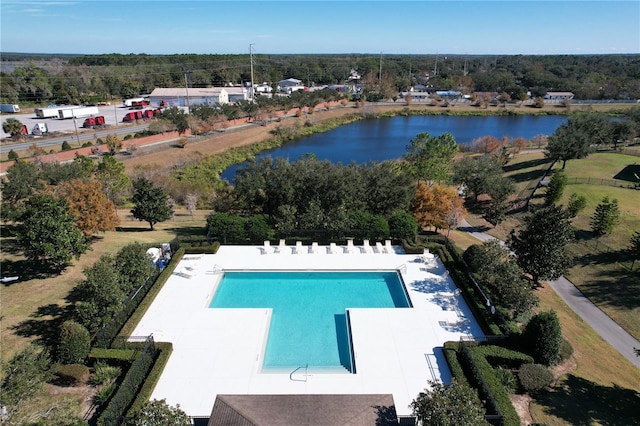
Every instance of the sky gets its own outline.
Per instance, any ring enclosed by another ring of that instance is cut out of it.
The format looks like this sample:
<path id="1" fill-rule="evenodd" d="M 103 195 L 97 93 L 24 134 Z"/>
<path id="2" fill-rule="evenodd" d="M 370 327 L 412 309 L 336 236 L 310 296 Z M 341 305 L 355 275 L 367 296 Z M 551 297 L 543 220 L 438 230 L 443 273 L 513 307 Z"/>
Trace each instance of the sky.
<path id="1" fill-rule="evenodd" d="M 480 54 L 484 55 L 501 54 L 640 54 L 640 1 L 558 1 L 554 0 L 450 1 L 423 0 L 409 1 L 242 1 L 84 0 L 70 1 L 60 0 L 42 1 L 0 0 L 0 52 L 92 54 L 117 53 L 176 54 L 246 54 L 250 49 L 257 54 Z"/>

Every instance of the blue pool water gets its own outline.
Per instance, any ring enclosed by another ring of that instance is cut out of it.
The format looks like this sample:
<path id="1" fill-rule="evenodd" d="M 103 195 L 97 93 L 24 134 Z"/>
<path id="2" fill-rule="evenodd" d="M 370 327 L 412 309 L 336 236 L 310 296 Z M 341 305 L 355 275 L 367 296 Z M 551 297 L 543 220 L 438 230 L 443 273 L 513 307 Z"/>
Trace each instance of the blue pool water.
<path id="1" fill-rule="evenodd" d="M 274 370 L 291 369 L 307 365 L 311 367 L 343 367 L 350 371 L 354 371 L 350 359 L 351 348 L 347 327 L 346 308 L 402 308 L 411 307 L 398 274 L 394 272 L 226 272 L 210 304 L 209 308 L 272 308 L 272 316 L 263 364 L 263 370 Z"/>

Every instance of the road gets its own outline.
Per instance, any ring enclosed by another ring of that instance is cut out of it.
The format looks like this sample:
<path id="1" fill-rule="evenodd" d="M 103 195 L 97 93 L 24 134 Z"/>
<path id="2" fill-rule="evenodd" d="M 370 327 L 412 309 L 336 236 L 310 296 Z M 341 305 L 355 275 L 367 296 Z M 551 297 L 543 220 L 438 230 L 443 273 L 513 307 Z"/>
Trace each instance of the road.
<path id="1" fill-rule="evenodd" d="M 640 342 L 623 329 L 595 305 L 572 283 L 564 277 L 560 277 L 557 281 L 548 281 L 549 284 L 565 303 L 583 320 L 590 326 L 606 341 L 638 368 L 640 368 L 640 357 L 635 355 L 634 348 L 640 348 Z M 458 229 L 467 233 L 479 240 L 483 242 L 495 238 L 474 228 L 468 222 L 463 221 Z"/>
<path id="2" fill-rule="evenodd" d="M 29 139 L 25 142 L 5 144 L 0 145 L 0 153 L 10 152 L 10 150 L 19 151 L 26 150 L 35 143 L 41 148 L 46 148 L 56 146 L 59 148 L 64 141 L 72 143 L 79 142 L 93 141 L 94 137 L 103 138 L 110 134 L 122 135 L 142 131 L 148 128 L 149 123 L 138 125 L 124 125 L 116 127 L 112 127 L 105 129 L 86 131 L 86 129 L 82 129 L 82 133 L 79 131 L 76 137 L 75 132 L 67 134 L 63 136 L 48 138 L 41 138 L 35 137 Z"/>

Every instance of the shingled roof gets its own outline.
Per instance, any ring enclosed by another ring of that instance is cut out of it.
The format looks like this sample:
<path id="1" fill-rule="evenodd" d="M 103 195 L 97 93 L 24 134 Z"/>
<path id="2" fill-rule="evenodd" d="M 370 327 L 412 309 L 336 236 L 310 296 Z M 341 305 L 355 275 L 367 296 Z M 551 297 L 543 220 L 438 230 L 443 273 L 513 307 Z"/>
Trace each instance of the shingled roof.
<path id="1" fill-rule="evenodd" d="M 389 394 L 357 394 L 355 395 L 217 395 L 208 426 L 293 426 L 374 425 L 398 425 L 393 396 Z"/>

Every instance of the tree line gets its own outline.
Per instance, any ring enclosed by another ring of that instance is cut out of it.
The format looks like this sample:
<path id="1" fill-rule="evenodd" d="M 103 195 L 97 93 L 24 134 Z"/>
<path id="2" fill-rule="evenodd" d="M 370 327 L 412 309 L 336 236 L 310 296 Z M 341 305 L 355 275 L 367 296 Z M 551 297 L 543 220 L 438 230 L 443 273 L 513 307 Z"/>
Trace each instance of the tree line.
<path id="1" fill-rule="evenodd" d="M 285 78 L 298 78 L 307 86 L 342 84 L 354 69 L 366 81 L 377 84 L 384 80 L 395 94 L 417 84 L 429 85 L 435 89 L 507 93 L 511 99 L 520 99 L 527 91 L 539 95 L 552 91 L 572 91 L 578 99 L 640 99 L 640 55 L 497 55 L 493 56 L 465 55 L 387 55 L 381 56 L 361 54 L 339 55 L 278 55 L 256 54 L 254 58 L 254 83 L 265 82 L 272 85 Z M 92 103 L 106 100 L 128 98 L 151 92 L 155 87 L 184 87 L 186 74 L 190 87 L 206 87 L 251 83 L 250 55 L 156 55 L 138 54 L 68 55 L 46 56 L 12 54 L 3 56 L 3 61 L 16 66 L 12 70 L 0 72 L 0 98 L 3 103 Z"/>

